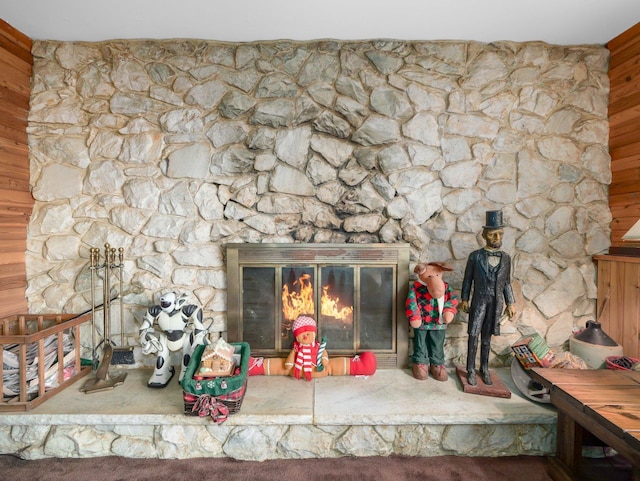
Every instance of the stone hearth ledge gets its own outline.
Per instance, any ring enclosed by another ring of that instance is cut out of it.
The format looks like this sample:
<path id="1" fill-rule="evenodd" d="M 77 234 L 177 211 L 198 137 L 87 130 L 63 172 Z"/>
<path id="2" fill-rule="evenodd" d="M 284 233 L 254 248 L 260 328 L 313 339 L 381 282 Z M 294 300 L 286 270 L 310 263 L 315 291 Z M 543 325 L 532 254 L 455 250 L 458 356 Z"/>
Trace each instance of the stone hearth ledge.
<path id="1" fill-rule="evenodd" d="M 30 412 L 0 413 L 0 449 L 3 454 L 16 454 L 26 459 L 49 457 L 89 457 L 113 455 L 152 458 L 228 457 L 251 460 L 402 454 L 420 456 L 451 454 L 477 456 L 520 455 L 548 455 L 555 451 L 556 411 L 551 405 L 532 402 L 522 395 L 512 382 L 508 367 L 494 370 L 513 393 L 510 399 L 465 394 L 452 368 L 448 382 L 416 381 L 408 370 L 380 370 L 370 377 L 331 377 L 307 382 L 285 377 L 250 377 L 241 410 L 219 426 L 209 419 L 185 415 L 181 389 L 175 378 L 167 388 L 158 390 L 145 387 L 150 370 L 130 368 L 124 384 L 111 390 L 86 394 L 79 391 L 85 377 Z"/>

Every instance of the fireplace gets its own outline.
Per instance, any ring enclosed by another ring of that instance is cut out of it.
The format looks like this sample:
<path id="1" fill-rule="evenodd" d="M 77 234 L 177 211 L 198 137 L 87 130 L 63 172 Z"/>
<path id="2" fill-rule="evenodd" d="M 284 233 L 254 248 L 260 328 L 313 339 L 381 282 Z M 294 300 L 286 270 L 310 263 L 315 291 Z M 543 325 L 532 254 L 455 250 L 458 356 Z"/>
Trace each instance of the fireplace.
<path id="1" fill-rule="evenodd" d="M 228 337 L 231 342 L 248 342 L 253 356 L 284 357 L 289 353 L 293 339 L 291 324 L 298 314 L 312 314 L 318 322 L 318 338 L 326 337 L 329 355 L 351 356 L 363 351 L 372 351 L 376 353 L 379 368 L 404 368 L 408 363 L 408 324 L 404 315 L 404 306 L 409 280 L 409 244 L 228 244 L 226 248 L 228 303 Z"/>

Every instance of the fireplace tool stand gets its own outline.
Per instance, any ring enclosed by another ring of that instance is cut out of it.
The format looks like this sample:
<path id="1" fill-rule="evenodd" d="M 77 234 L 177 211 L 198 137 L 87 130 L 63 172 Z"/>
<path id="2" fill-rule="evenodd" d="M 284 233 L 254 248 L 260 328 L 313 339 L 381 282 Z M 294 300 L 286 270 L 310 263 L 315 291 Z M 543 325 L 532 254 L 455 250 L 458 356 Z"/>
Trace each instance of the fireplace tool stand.
<path id="1" fill-rule="evenodd" d="M 123 248 L 118 248 L 118 260 L 116 264 L 116 249 L 105 243 L 104 261 L 101 265 L 101 256 L 98 248 L 90 248 L 90 259 L 92 318 L 93 327 L 92 332 L 92 348 L 93 364 L 95 371 L 95 376 L 84 383 L 80 390 L 86 393 L 96 392 L 114 388 L 123 383 L 128 373 L 122 373 L 110 376 L 109 367 L 115 357 L 133 359 L 133 351 L 124 347 L 122 288 Z M 120 309 L 121 337 L 121 347 L 113 349 L 115 345 L 110 337 L 111 323 L 111 302 L 119 298 Z M 102 338 L 100 342 L 96 344 L 97 334 L 96 319 L 95 315 L 100 306 L 96 305 L 95 293 L 96 279 L 100 271 L 102 275 L 102 284 L 103 290 L 102 301 L 103 321 Z M 115 296 L 111 296 L 111 282 L 114 269 L 118 277 L 118 290 Z M 98 362 L 97 350 L 102 346 L 102 355 Z"/>

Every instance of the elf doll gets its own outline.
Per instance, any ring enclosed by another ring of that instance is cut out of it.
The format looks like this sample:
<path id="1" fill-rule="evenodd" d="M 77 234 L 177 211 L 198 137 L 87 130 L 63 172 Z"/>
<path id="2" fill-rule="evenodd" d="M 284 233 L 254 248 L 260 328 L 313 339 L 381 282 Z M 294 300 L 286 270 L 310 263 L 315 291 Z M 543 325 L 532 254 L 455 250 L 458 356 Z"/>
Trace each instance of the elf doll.
<path id="1" fill-rule="evenodd" d="M 406 301 L 406 316 L 413 330 L 413 341 L 412 372 L 415 379 L 427 381 L 429 374 L 438 381 L 446 381 L 448 376 L 444 363 L 444 353 L 445 331 L 448 324 L 452 322 L 456 313 L 459 300 L 453 290 L 442 278 L 442 273 L 453 271 L 453 266 L 443 262 L 431 262 L 417 264 L 413 272 L 419 276 L 417 280 L 411 283 Z"/>
<path id="2" fill-rule="evenodd" d="M 287 358 L 250 358 L 249 375 L 288 375 L 299 379 L 303 378 L 308 381 L 313 379 L 328 376 L 363 375 L 371 375 L 375 373 L 377 366 L 377 361 L 375 353 L 367 351 L 352 358 L 342 357 L 330 359 L 325 347 L 326 343 L 323 338 L 322 342 L 316 341 L 317 331 L 317 326 L 314 318 L 310 314 L 297 316 L 292 325 L 292 329 L 295 340 Z"/>

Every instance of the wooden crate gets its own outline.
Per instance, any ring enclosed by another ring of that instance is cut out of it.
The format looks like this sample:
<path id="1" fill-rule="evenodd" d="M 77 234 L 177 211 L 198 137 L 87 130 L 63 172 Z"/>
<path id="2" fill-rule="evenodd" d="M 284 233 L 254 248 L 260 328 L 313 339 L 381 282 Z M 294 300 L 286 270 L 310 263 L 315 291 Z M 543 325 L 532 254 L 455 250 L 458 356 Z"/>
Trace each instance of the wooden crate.
<path id="1" fill-rule="evenodd" d="M 91 372 L 93 366 L 82 366 L 80 352 L 80 325 L 91 320 L 91 311 L 80 315 L 72 314 L 62 314 L 40 315 L 20 314 L 0 319 L 0 363 L 3 367 L 3 375 L 0 379 L 0 390 L 3 394 L 0 404 L 0 412 L 27 411 L 39 405 L 77 380 Z M 55 360 L 46 373 L 45 344 L 53 351 L 49 356 Z M 66 333 L 70 337 L 73 348 L 65 356 L 63 340 Z M 15 391 L 15 379 L 19 379 L 19 390 Z M 14 381 L 9 389 L 7 377 Z M 9 365 L 15 366 L 17 360 L 17 370 Z M 65 362 L 58 362 L 61 358 Z"/>

